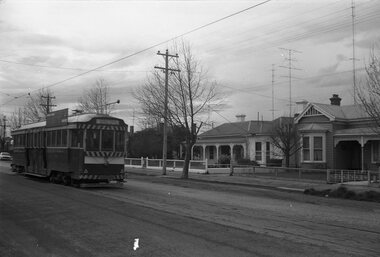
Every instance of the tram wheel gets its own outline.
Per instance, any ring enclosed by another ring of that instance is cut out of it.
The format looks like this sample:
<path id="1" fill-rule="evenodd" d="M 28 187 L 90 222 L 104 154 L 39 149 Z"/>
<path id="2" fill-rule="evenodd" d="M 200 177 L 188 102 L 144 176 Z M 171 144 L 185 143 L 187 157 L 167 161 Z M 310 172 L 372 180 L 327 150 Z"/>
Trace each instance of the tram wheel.
<path id="1" fill-rule="evenodd" d="M 56 174 L 52 172 L 49 177 L 49 181 L 52 183 L 55 183 L 55 178 Z"/>
<path id="2" fill-rule="evenodd" d="M 67 175 L 65 176 L 63 176 L 63 183 L 66 187 L 67 186 L 71 185 L 71 176 Z"/>

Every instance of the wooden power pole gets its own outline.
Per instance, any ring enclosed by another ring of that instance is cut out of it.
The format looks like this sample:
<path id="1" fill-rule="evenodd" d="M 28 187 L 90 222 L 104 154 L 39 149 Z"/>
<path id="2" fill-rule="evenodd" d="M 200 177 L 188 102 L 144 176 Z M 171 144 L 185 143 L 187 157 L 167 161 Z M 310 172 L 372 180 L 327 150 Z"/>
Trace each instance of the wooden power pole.
<path id="1" fill-rule="evenodd" d="M 164 54 L 159 51 L 158 51 L 157 55 L 160 55 L 164 57 L 165 61 L 165 67 L 161 67 L 155 66 L 154 68 L 163 70 L 165 74 L 165 89 L 164 110 L 164 118 L 163 139 L 163 165 L 162 174 L 166 176 L 166 170 L 167 150 L 167 135 L 168 105 L 168 81 L 169 71 L 173 72 L 177 72 L 181 71 L 177 69 L 173 69 L 169 68 L 169 57 L 174 58 L 178 58 L 178 54 L 174 55 L 170 55 L 167 49 L 165 53 L 166 54 Z"/>
<path id="2" fill-rule="evenodd" d="M 42 98 L 46 98 L 47 100 L 46 104 L 42 104 L 40 105 L 46 107 L 46 112 L 48 115 L 51 111 L 50 107 L 54 107 L 57 105 L 53 105 L 51 102 L 52 99 L 56 99 L 55 98 L 54 96 L 50 96 L 49 92 L 47 95 L 48 96 L 42 96 Z"/>

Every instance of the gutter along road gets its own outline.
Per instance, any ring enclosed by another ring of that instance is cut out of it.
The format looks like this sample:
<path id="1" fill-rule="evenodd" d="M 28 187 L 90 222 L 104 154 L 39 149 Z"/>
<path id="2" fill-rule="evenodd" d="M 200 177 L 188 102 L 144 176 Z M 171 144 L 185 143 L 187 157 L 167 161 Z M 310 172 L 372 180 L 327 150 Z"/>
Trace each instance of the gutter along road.
<path id="1" fill-rule="evenodd" d="M 380 251 L 380 205 L 376 203 L 314 197 L 306 195 L 252 187 L 182 180 L 149 176 L 130 175 L 128 181 L 122 189 L 103 188 L 81 189 L 48 183 L 44 180 L 25 177 L 11 172 L 7 162 L 1 162 L 0 175 L 0 256 L 193 256 L 367 256 L 377 256 Z"/>

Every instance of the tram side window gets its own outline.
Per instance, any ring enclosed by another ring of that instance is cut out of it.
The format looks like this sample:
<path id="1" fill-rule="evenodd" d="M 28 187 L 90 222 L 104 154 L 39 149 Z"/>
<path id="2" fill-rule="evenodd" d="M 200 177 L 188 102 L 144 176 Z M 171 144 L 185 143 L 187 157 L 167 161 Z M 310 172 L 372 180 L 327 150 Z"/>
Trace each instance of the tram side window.
<path id="1" fill-rule="evenodd" d="M 124 136 L 124 132 L 122 131 L 117 131 L 115 137 L 115 151 L 124 151 L 124 143 L 125 139 Z"/>
<path id="2" fill-rule="evenodd" d="M 102 151 L 113 151 L 114 139 L 114 131 L 110 130 L 103 130 L 102 133 Z"/>
<path id="3" fill-rule="evenodd" d="M 87 130 L 86 139 L 86 150 L 89 151 L 99 151 L 100 135 L 100 131 L 98 130 Z"/>
<path id="4" fill-rule="evenodd" d="M 52 131 L 48 131 L 46 134 L 47 140 L 47 146 L 49 146 L 50 148 L 52 140 L 51 138 L 52 136 Z"/>
<path id="5" fill-rule="evenodd" d="M 46 147 L 46 132 L 41 132 L 41 147 Z"/>
<path id="6" fill-rule="evenodd" d="M 57 136 L 56 135 L 57 140 L 56 141 L 56 146 L 61 146 L 62 141 L 61 138 L 62 134 L 61 130 L 57 130 L 56 132 Z"/>
<path id="7" fill-rule="evenodd" d="M 71 147 L 76 147 L 80 148 L 83 147 L 83 131 L 81 130 L 70 130 L 71 136 Z"/>
<path id="8" fill-rule="evenodd" d="M 57 131 L 52 131 L 52 139 L 51 144 L 52 146 L 56 146 L 57 144 Z"/>
<path id="9" fill-rule="evenodd" d="M 62 130 L 62 146 L 65 146 L 63 147 L 67 146 L 67 130 Z"/>
<path id="10" fill-rule="evenodd" d="M 32 147 L 33 145 L 33 134 L 32 133 L 28 133 L 28 143 L 27 147 Z"/>

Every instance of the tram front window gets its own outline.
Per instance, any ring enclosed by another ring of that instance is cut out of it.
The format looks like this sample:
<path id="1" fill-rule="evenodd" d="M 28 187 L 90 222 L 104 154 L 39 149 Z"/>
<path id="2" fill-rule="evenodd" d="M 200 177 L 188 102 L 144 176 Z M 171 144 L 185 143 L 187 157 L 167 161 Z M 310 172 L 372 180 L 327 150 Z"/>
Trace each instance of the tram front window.
<path id="1" fill-rule="evenodd" d="M 115 145 L 116 143 L 115 148 L 116 148 L 115 150 L 120 152 L 124 151 L 124 141 L 125 141 L 124 137 L 124 133 L 125 132 L 119 131 L 116 132 L 115 141 Z"/>
<path id="2" fill-rule="evenodd" d="M 114 131 L 110 130 L 103 130 L 102 133 L 102 151 L 113 151 L 114 133 Z"/>
<path id="3" fill-rule="evenodd" d="M 86 141 L 86 150 L 89 151 L 99 151 L 100 141 L 100 131 L 98 130 L 87 130 Z"/>
<path id="4" fill-rule="evenodd" d="M 82 148 L 83 146 L 83 131 L 81 130 L 71 130 L 71 147 L 75 147 Z"/>

